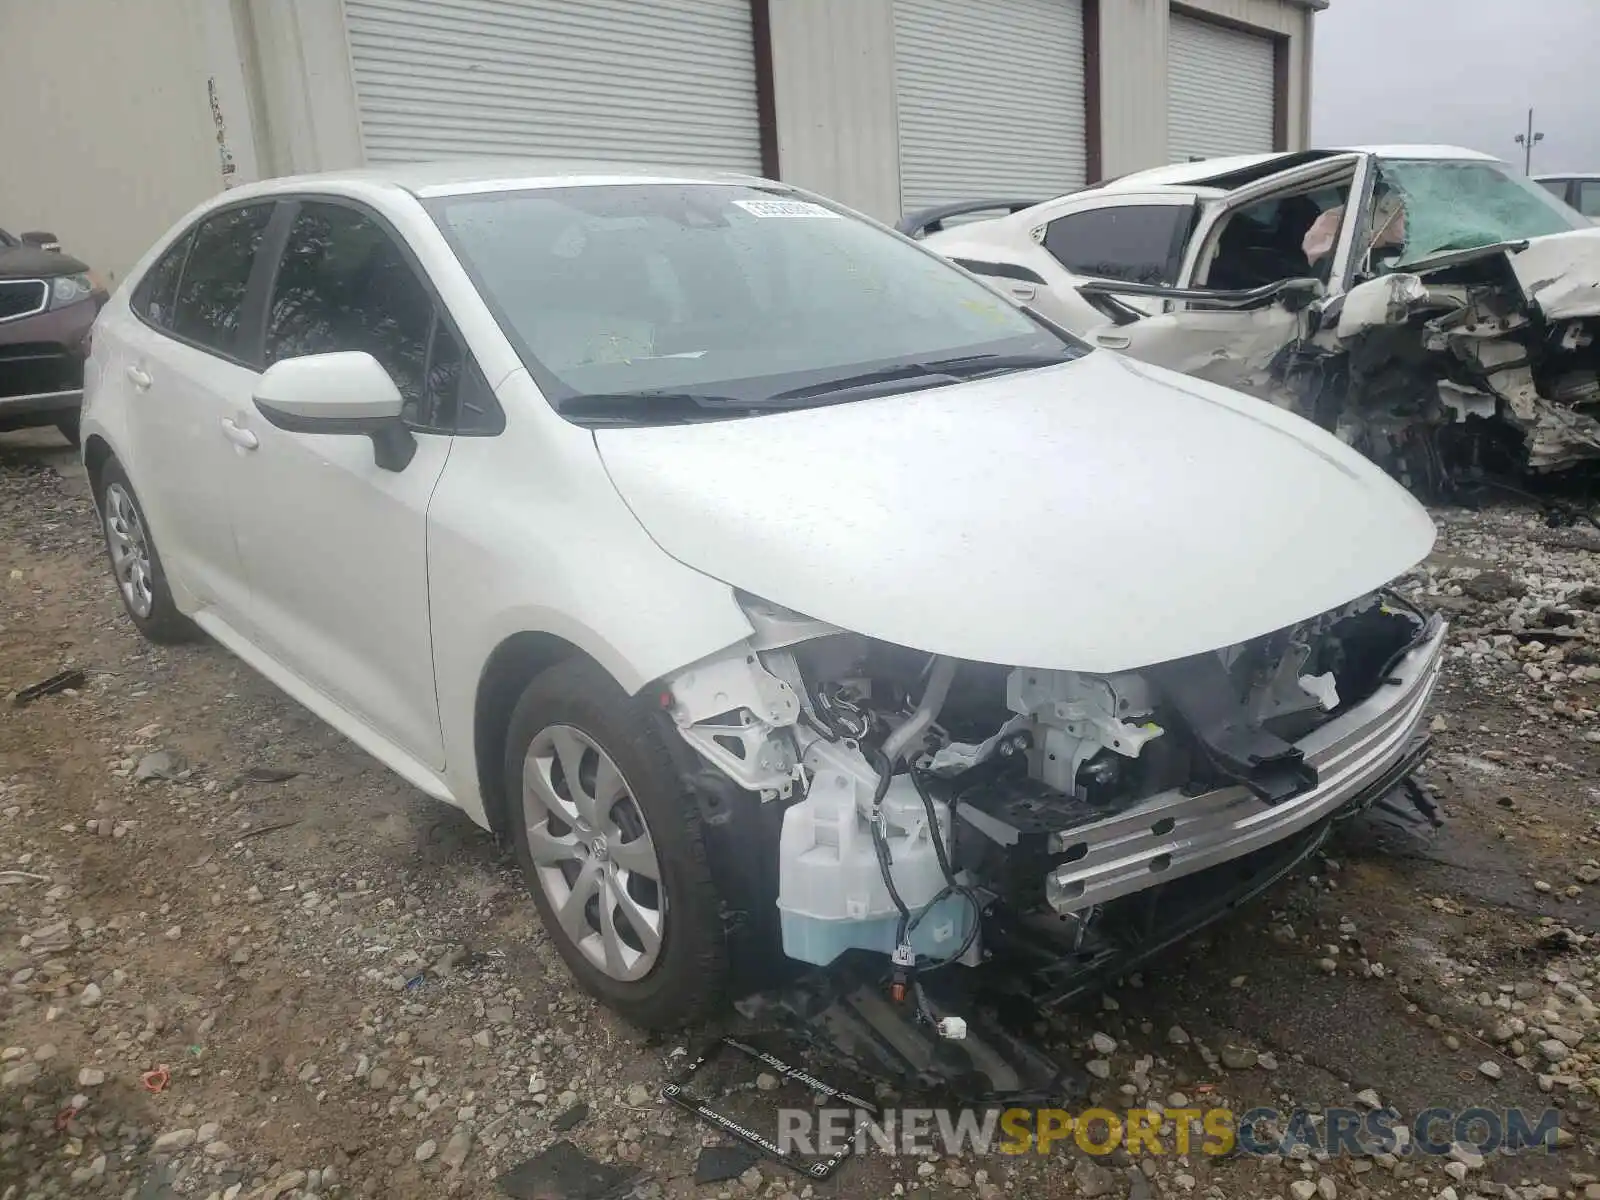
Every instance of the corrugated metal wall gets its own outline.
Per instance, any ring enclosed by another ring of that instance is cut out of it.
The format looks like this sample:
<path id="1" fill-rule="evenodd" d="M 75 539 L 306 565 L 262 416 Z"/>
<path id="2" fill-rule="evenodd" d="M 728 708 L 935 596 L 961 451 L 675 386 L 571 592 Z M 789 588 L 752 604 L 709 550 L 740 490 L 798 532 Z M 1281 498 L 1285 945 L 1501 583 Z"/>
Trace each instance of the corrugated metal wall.
<path id="1" fill-rule="evenodd" d="M 1170 162 L 1168 121 L 1170 0 L 1101 0 L 1102 170 L 1107 178 Z M 1223 20 L 1248 24 L 1264 32 L 1287 36 L 1288 94 L 1285 116 L 1289 150 L 1305 148 L 1309 134 L 1307 107 L 1313 16 L 1305 7 L 1282 0 L 1184 0 L 1184 8 Z"/>
<path id="2" fill-rule="evenodd" d="M 469 155 L 510 155 L 664 163 L 760 173 L 761 161 L 749 0 L 478 0 L 345 0 L 351 58 L 366 159 L 377 164 Z"/>
<path id="3" fill-rule="evenodd" d="M 1250 153 L 1270 153 L 1274 148 L 1276 109 L 1274 86 L 1274 44 L 1270 39 L 1174 13 L 1169 30 L 1168 158 L 1173 162 Z"/>
<path id="4" fill-rule="evenodd" d="M 1086 182 L 1085 65 L 1081 0 L 992 0 L 980 6 L 951 4 L 944 0 L 895 0 L 895 72 L 900 140 L 901 206 L 907 212 L 946 202 L 989 197 L 1050 198 Z"/>
<path id="5" fill-rule="evenodd" d="M 879 219 L 893 222 L 899 216 L 900 184 L 897 117 L 893 70 L 893 22 L 891 0 L 769 0 L 778 149 L 781 173 L 786 181 L 817 191 Z"/>

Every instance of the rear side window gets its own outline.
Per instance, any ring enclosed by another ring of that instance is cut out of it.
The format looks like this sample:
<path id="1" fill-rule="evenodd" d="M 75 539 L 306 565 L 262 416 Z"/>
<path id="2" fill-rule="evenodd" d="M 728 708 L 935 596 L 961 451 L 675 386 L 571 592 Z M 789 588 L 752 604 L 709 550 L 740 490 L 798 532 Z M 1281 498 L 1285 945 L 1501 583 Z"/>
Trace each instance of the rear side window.
<path id="1" fill-rule="evenodd" d="M 137 314 L 155 325 L 165 328 L 171 325 L 180 277 L 195 234 L 190 230 L 177 240 L 150 269 L 133 293 L 131 305 Z"/>
<path id="2" fill-rule="evenodd" d="M 1067 270 L 1083 276 L 1149 284 L 1175 284 L 1193 210 L 1187 205 L 1129 205 L 1091 210 L 1063 216 L 1047 225 L 1044 246 Z"/>
<path id="3" fill-rule="evenodd" d="M 236 356 L 245 294 L 256 255 L 271 216 L 272 204 L 251 205 L 218 213 L 199 224 L 180 282 L 170 328 L 174 334 L 200 346 L 228 356 Z"/>
<path id="4" fill-rule="evenodd" d="M 1600 218 L 1600 180 L 1586 180 L 1578 182 L 1575 206 L 1583 215 L 1593 218 Z"/>

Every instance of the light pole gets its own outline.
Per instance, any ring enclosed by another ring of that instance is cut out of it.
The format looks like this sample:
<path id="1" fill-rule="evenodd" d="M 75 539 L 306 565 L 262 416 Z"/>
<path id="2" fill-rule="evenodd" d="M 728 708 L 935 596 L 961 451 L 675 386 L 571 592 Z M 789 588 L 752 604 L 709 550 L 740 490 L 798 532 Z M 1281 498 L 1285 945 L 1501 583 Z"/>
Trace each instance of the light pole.
<path id="1" fill-rule="evenodd" d="M 1534 121 L 1534 111 L 1531 107 L 1528 111 L 1528 120 L 1526 132 L 1515 136 L 1515 142 L 1524 147 L 1525 157 L 1525 175 L 1531 176 L 1531 157 L 1534 146 L 1543 140 L 1545 135 L 1541 132 L 1535 132 L 1533 127 Z"/>

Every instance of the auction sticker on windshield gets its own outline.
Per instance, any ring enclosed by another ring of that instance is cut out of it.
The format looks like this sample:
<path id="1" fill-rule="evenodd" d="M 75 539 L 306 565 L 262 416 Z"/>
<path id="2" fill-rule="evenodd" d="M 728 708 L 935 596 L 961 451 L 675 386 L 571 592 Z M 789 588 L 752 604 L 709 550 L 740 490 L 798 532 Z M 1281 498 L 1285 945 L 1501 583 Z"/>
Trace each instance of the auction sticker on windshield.
<path id="1" fill-rule="evenodd" d="M 791 217 L 838 218 L 839 214 L 811 202 L 795 200 L 736 200 L 732 203 L 758 217 Z"/>

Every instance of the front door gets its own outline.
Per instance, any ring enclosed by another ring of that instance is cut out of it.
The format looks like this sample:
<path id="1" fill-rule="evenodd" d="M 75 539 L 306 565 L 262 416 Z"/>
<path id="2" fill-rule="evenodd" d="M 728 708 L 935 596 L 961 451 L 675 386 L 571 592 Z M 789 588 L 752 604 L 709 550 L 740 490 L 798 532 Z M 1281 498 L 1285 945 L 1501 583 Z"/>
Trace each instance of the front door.
<path id="1" fill-rule="evenodd" d="M 1135 358 L 1238 389 L 1259 392 L 1269 385 L 1273 360 L 1282 349 L 1303 335 L 1315 318 L 1307 309 L 1317 299 L 1340 293 L 1347 284 L 1359 229 L 1370 171 L 1370 155 L 1352 154 L 1330 157 L 1251 182 L 1208 208 L 1185 252 L 1180 284 L 1155 315 L 1097 326 L 1086 335 L 1094 344 L 1121 351 Z M 1127 305 L 1151 300 L 1151 288 L 1143 296 L 1115 296 Z"/>
<path id="2" fill-rule="evenodd" d="M 427 417 L 434 396 L 460 379 L 461 344 L 437 312 L 435 299 L 394 234 L 370 212 L 345 202 L 306 199 L 295 210 L 266 313 L 264 364 L 296 356 L 335 351 L 367 351 L 386 368 L 403 396 L 419 446 L 413 459 L 399 472 L 377 466 L 372 443 L 363 436 L 293 433 L 274 427 L 245 400 L 231 416 L 256 442 L 241 458 L 232 512 L 235 534 L 251 586 L 251 617 L 259 646 L 297 676 L 407 753 L 436 770 L 444 764 L 435 688 L 428 597 L 426 527 L 428 505 L 452 444 L 449 431 L 431 431 Z"/>

